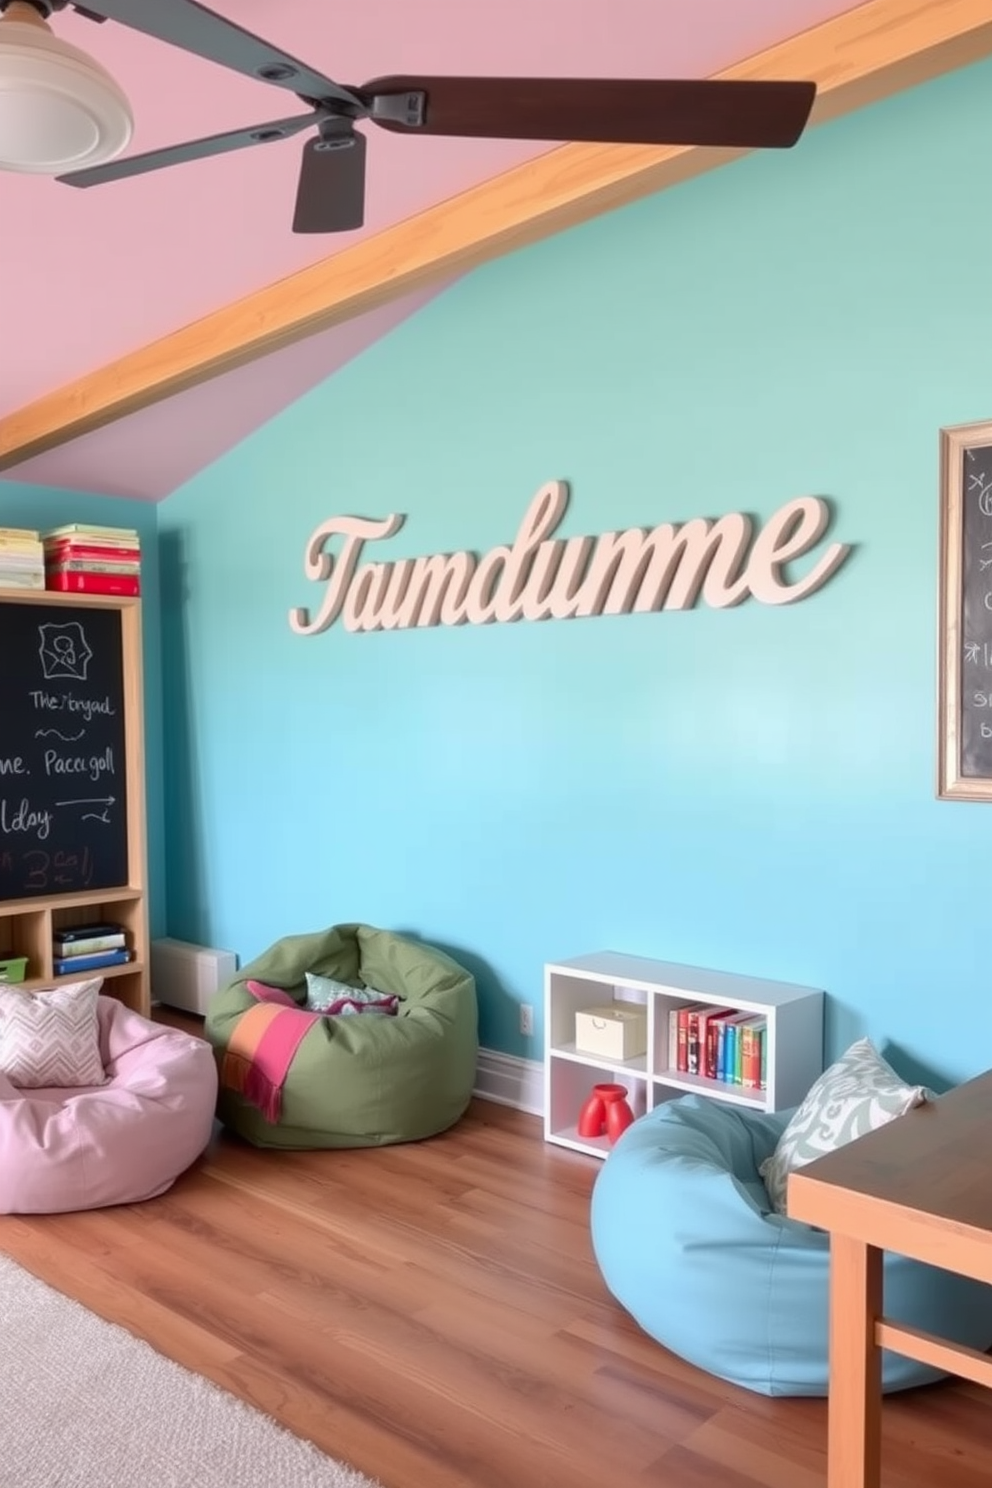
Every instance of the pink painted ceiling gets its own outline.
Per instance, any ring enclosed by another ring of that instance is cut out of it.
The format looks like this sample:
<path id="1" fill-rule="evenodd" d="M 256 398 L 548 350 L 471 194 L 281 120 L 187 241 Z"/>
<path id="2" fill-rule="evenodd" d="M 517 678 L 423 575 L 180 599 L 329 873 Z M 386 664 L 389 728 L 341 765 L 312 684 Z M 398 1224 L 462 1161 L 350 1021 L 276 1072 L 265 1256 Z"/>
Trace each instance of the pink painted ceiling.
<path id="1" fill-rule="evenodd" d="M 85 191 L 76 191 L 45 178 L 0 174 L 0 416 L 184 324 L 553 147 L 544 143 L 406 138 L 370 129 L 366 226 L 358 233 L 303 238 L 290 232 L 301 143 L 299 139 L 254 148 Z M 592 76 L 705 76 L 853 7 L 852 0 L 606 0 L 282 0 L 214 0 L 214 8 L 345 84 L 389 73 Z M 419 307 L 426 297 L 416 296 L 337 328 L 22 464 L 7 479 L 158 500 Z M 109 22 L 97 25 L 66 11 L 54 17 L 55 30 L 102 61 L 131 98 L 137 124 L 129 153 L 276 118 L 295 111 L 286 92 L 227 71 Z"/>

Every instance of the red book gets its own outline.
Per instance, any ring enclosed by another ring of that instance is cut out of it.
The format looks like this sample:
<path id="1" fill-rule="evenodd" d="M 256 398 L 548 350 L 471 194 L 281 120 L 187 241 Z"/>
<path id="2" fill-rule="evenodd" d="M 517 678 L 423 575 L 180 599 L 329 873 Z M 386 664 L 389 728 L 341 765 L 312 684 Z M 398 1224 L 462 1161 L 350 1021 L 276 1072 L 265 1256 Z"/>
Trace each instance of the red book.
<path id="1" fill-rule="evenodd" d="M 677 1059 L 676 1064 L 677 1072 L 687 1072 L 688 1019 L 688 1006 L 679 1007 L 678 1015 Z"/>
<path id="2" fill-rule="evenodd" d="M 677 1068 L 677 1072 L 685 1073 L 689 1072 L 689 1015 L 703 1005 L 697 1002 L 683 1005 L 678 1010 Z"/>
<path id="3" fill-rule="evenodd" d="M 688 1026 L 687 1073 L 706 1077 L 709 1046 L 711 1020 L 730 1015 L 734 1010 L 710 1004 L 696 1004 L 694 1008 L 690 1008 Z M 715 1042 L 713 1048 L 713 1067 L 715 1070 Z"/>
<path id="4" fill-rule="evenodd" d="M 690 1009 L 688 1016 L 687 1055 L 687 1073 L 694 1075 L 699 1074 L 699 1022 L 700 1014 L 698 1010 Z"/>
<path id="5" fill-rule="evenodd" d="M 44 546 L 46 562 L 58 563 L 71 559 L 91 559 L 118 562 L 140 562 L 141 552 L 140 547 L 78 542 L 71 539 L 62 539 L 54 542 L 46 542 Z"/>
<path id="6" fill-rule="evenodd" d="M 79 593 L 115 595 L 121 597 L 135 597 L 140 595 L 140 577 L 136 575 L 115 575 L 104 573 L 80 572 L 69 572 L 49 570 L 46 576 L 46 588 L 53 591 Z"/>

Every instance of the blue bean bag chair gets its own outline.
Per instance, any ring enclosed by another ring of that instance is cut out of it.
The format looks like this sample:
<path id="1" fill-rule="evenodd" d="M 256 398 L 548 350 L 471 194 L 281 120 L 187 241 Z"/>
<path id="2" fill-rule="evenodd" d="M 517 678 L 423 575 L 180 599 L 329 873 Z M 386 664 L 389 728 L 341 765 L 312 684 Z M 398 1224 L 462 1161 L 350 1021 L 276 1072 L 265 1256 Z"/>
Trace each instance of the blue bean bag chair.
<path id="1" fill-rule="evenodd" d="M 735 1384 L 769 1396 L 826 1396 L 828 1384 L 829 1237 L 825 1232 L 775 1213 L 757 1169 L 774 1149 L 792 1111 L 768 1115 L 692 1094 L 666 1103 L 632 1124 L 609 1154 L 595 1182 L 591 1208 L 592 1244 L 608 1290 L 650 1336 L 694 1365 Z M 892 1254 L 884 1258 L 884 1303 L 886 1316 L 981 1351 L 992 1343 L 992 1287 Z M 941 1378 L 936 1370 L 883 1350 L 883 1389 L 894 1392 Z"/>

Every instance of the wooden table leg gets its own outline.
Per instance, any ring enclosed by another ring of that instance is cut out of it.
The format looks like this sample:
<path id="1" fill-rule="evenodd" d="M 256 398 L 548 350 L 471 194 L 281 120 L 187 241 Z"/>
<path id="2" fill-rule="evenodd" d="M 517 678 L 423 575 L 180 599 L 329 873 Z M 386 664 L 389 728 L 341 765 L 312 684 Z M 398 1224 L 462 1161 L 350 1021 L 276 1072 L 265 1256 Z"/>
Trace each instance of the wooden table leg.
<path id="1" fill-rule="evenodd" d="M 874 1342 L 875 1324 L 882 1312 L 882 1252 L 860 1241 L 835 1233 L 830 1240 L 830 1356 L 828 1426 L 828 1488 L 880 1488 L 881 1390 L 881 1351 Z"/>

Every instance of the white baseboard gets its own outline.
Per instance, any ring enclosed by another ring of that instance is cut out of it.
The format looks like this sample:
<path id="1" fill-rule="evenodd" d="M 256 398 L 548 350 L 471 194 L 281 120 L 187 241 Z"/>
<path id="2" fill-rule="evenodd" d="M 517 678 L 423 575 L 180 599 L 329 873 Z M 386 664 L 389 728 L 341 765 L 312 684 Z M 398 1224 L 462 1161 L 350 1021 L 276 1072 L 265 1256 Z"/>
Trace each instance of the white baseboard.
<path id="1" fill-rule="evenodd" d="M 510 1106 L 534 1115 L 543 1115 L 544 1072 L 542 1063 L 482 1048 L 478 1054 L 475 1095 L 483 1099 Z"/>

